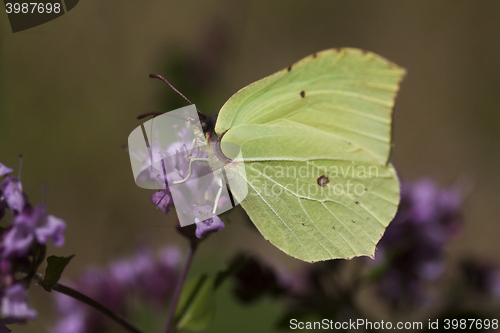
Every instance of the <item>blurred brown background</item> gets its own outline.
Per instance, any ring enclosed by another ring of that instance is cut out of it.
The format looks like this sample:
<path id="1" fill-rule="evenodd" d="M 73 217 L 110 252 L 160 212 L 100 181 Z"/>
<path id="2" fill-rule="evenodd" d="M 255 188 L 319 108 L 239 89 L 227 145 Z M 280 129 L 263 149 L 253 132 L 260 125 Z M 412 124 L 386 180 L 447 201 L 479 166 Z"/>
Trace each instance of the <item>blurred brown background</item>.
<path id="1" fill-rule="evenodd" d="M 159 82 L 147 78 L 149 73 L 163 73 L 173 56 L 187 54 L 201 58 L 213 56 L 202 47 L 204 36 L 215 24 L 226 41 L 216 73 L 206 105 L 193 101 L 203 112 L 214 113 L 237 90 L 312 53 L 326 48 L 348 46 L 374 51 L 406 68 L 408 72 L 396 104 L 395 145 L 392 160 L 402 178 L 411 180 L 424 176 L 432 177 L 445 187 L 458 181 L 473 186 L 464 208 L 466 226 L 461 240 L 452 244 L 450 255 L 474 253 L 500 262 L 499 222 L 500 156 L 500 2 L 496 1 L 285 1 L 149 1 L 87 0 L 59 19 L 23 32 L 12 34 L 5 14 L 0 14 L 1 80 L 0 136 L 0 162 L 17 169 L 19 153 L 24 155 L 23 184 L 33 203 L 42 201 L 41 184 L 48 184 L 48 212 L 64 219 L 68 225 L 66 246 L 49 250 L 56 255 L 77 254 L 65 274 L 72 277 L 88 264 L 102 264 L 122 253 L 131 253 L 136 244 L 147 243 L 155 247 L 174 243 L 187 246 L 174 232 L 175 213 L 166 217 L 149 202 L 150 191 L 135 187 L 127 154 L 122 149 L 130 132 L 141 123 L 134 116 L 147 111 L 163 111 L 165 97 L 176 99 L 173 92 Z M 195 262 L 197 269 L 217 269 L 240 248 L 262 253 L 267 260 L 300 269 L 300 263 L 284 255 L 246 225 L 241 208 L 225 216 L 232 223 L 203 245 L 202 252 Z M 31 303 L 40 311 L 40 318 L 18 332 L 48 332 L 52 322 L 50 308 L 44 306 L 51 297 L 40 288 L 30 288 Z M 248 316 L 231 320 L 244 326 Z M 191 99 L 190 91 L 182 91 Z"/>

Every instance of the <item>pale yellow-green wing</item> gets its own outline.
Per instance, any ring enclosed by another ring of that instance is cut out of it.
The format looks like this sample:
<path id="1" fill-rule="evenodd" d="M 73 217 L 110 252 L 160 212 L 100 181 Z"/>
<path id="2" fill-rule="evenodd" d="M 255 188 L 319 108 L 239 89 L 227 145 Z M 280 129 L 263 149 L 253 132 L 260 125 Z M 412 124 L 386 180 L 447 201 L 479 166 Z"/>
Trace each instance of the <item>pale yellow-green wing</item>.
<path id="1" fill-rule="evenodd" d="M 241 203 L 256 226 L 266 239 L 291 256 L 307 261 L 315 261 L 375 254 L 375 248 L 385 229 L 395 215 L 399 201 L 399 183 L 395 171 L 388 162 L 391 147 L 392 107 L 405 70 L 372 53 L 354 49 L 325 50 L 314 54 L 285 69 L 246 87 L 230 98 L 220 111 L 215 131 L 219 135 L 226 131 L 221 143 L 235 143 L 241 148 L 245 172 L 239 176 L 247 181 L 248 195 Z"/>

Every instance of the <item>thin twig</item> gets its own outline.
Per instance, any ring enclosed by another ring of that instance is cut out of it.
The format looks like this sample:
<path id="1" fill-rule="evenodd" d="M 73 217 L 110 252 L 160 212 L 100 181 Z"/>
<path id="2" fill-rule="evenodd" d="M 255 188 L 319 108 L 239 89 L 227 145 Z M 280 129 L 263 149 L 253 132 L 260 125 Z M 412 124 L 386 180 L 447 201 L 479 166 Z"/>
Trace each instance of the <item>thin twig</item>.
<path id="1" fill-rule="evenodd" d="M 93 299 L 88 296 L 81 293 L 76 290 L 64 285 L 58 283 L 54 285 L 50 289 L 66 295 L 88 305 L 97 310 L 109 318 L 113 320 L 119 324 L 129 332 L 138 333 L 144 333 L 136 327 L 125 318 L 119 314 L 113 311 L 102 304 Z M 35 275 L 34 279 L 40 286 L 41 279 L 38 275 Z"/>
<path id="2" fill-rule="evenodd" d="M 184 267 L 179 276 L 171 302 L 167 319 L 167 325 L 166 323 L 165 333 L 169 333 L 173 332 L 176 312 L 179 300 L 180 300 L 181 293 L 185 282 L 196 250 L 197 244 L 191 242 L 187 259 Z"/>

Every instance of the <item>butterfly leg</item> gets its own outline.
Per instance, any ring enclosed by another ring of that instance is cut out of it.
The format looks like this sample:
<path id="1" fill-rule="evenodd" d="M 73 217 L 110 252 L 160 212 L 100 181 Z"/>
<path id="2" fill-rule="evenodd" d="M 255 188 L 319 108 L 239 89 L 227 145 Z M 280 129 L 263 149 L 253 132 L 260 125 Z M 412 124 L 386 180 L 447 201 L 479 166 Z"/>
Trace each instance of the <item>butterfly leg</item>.
<path id="1" fill-rule="evenodd" d="M 209 159 L 207 158 L 190 158 L 189 168 L 189 172 L 187 176 L 183 179 L 178 181 L 174 181 L 173 184 L 180 184 L 185 182 L 189 179 L 192 174 L 192 162 L 196 161 L 209 162 Z"/>
<path id="2" fill-rule="evenodd" d="M 218 177 L 218 181 L 219 189 L 216 196 L 214 203 L 213 211 L 213 214 L 216 214 L 216 210 L 219 202 L 222 191 L 223 185 L 222 178 L 220 177 Z"/>
<path id="3" fill-rule="evenodd" d="M 192 174 L 192 163 L 195 161 L 201 161 L 208 162 L 208 158 L 197 158 L 198 155 L 200 150 L 198 146 L 197 149 L 196 156 L 192 157 L 188 155 L 189 163 L 189 171 L 187 176 L 183 179 L 178 181 L 174 181 L 173 184 L 180 184 L 185 182 L 189 179 Z M 194 147 L 194 145 L 193 143 L 193 148 L 192 147 L 189 153 L 190 155 L 192 151 Z"/>
<path id="4" fill-rule="evenodd" d="M 194 139 L 193 139 L 191 148 L 188 153 L 188 156 L 191 156 L 193 150 L 195 146 L 195 144 L 197 140 L 196 138 Z M 199 145 L 197 148 L 197 154 L 194 156 L 197 157 L 199 153 Z"/>

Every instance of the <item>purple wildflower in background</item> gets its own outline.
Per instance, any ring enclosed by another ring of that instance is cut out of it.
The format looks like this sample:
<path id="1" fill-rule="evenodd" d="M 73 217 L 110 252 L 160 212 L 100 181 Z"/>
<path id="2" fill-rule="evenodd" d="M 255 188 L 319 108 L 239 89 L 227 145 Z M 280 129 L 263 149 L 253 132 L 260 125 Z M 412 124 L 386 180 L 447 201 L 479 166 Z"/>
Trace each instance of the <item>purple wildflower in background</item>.
<path id="1" fill-rule="evenodd" d="M 47 215 L 44 204 L 33 208 L 22 188 L 22 184 L 19 178 L 8 176 L 13 170 L 0 163 L 0 176 L 6 177 L 0 184 L 0 217 L 4 216 L 4 209 L 10 209 L 13 213 L 13 220 L 11 225 L 5 228 L 0 238 L 0 301 L 2 317 L 2 323 L 12 323 L 16 321 L 34 320 L 37 312 L 29 306 L 26 294 L 26 287 L 16 279 L 16 273 L 23 273 L 18 276 L 24 276 L 28 273 L 36 270 L 32 257 L 33 252 L 40 246 L 46 244 L 49 240 L 53 242 L 55 246 L 62 246 L 64 242 L 63 233 L 66 227 L 64 221 L 51 215 Z"/>
<path id="2" fill-rule="evenodd" d="M 19 225 L 10 229 L 4 233 L 0 250 L 1 256 L 5 258 L 14 257 L 21 257 L 28 253 L 34 244 L 34 236 L 29 228 L 23 225 Z"/>
<path id="3" fill-rule="evenodd" d="M 37 314 L 28 304 L 26 293 L 26 289 L 22 285 L 18 284 L 15 284 L 8 287 L 3 290 L 3 296 L 1 302 L 2 312 L 2 316 L 6 318 L 16 319 L 21 320 L 27 319 L 34 320 Z"/>
<path id="4" fill-rule="evenodd" d="M 46 244 L 50 239 L 58 248 L 64 244 L 64 238 L 63 234 L 66 228 L 64 221 L 51 215 L 46 215 L 46 210 L 44 204 L 33 208 L 29 205 L 19 214 L 15 216 L 12 228 L 5 232 L 2 243 L 1 251 L 2 257 L 8 257 L 15 256 L 20 257 L 26 255 L 34 244 Z"/>
<path id="5" fill-rule="evenodd" d="M 195 233 L 197 238 L 201 238 L 205 236 L 206 234 L 219 231 L 224 229 L 225 226 L 222 220 L 217 216 L 214 216 L 210 218 L 202 221 L 198 220 L 198 218 L 195 218 L 196 227 L 196 231 Z"/>
<path id="6" fill-rule="evenodd" d="M 62 294 L 55 294 L 58 310 L 61 318 L 54 330 L 55 333 L 82 332 L 96 332 L 102 330 L 107 321 L 105 317 L 100 313 L 86 305 L 79 302 L 79 301 Z M 71 285 L 77 290 L 91 297 L 115 312 L 123 313 L 124 309 L 126 295 L 122 286 L 113 281 L 106 272 L 96 268 L 88 268 L 80 277 L 76 283 Z"/>
<path id="7" fill-rule="evenodd" d="M 192 144 L 192 140 L 190 136 L 187 128 L 182 128 L 177 134 L 178 141 L 173 142 L 170 146 L 165 149 L 161 149 L 161 144 L 153 137 L 153 147 L 154 155 L 157 155 L 165 157 L 162 161 L 162 167 L 160 171 L 152 167 L 149 177 L 157 181 L 161 182 L 161 185 L 166 187 L 166 189 L 156 191 L 151 197 L 151 201 L 158 208 L 162 210 L 165 214 L 169 214 L 170 208 L 173 204 L 172 196 L 164 178 L 166 177 L 171 181 L 183 180 L 185 176 L 180 174 L 181 171 L 187 175 L 189 171 L 189 160 L 186 158 L 179 158 L 179 155 L 185 155 L 188 146 Z M 164 175 L 163 166 L 168 170 L 169 175 Z M 195 164 L 193 170 L 196 175 L 198 169 Z"/>
<path id="8" fill-rule="evenodd" d="M 170 295 L 177 278 L 177 271 L 182 257 L 179 251 L 175 248 L 168 248 L 161 250 L 156 257 L 147 249 L 141 249 L 131 258 L 119 260 L 109 265 L 109 269 L 112 277 L 126 288 L 132 289 L 137 295 L 151 304 L 161 306 Z"/>
<path id="9" fill-rule="evenodd" d="M 79 312 L 75 310 L 66 316 L 64 315 L 52 332 L 56 333 L 71 333 L 92 332 L 86 328 L 90 325 L 86 316 L 88 314 L 81 308 Z"/>
<path id="10" fill-rule="evenodd" d="M 0 184 L 0 190 L 5 201 L 7 205 L 14 213 L 18 213 L 22 211 L 26 203 L 25 196 L 22 190 L 22 185 L 20 180 L 16 177 L 11 177 L 7 176 Z"/>
<path id="11" fill-rule="evenodd" d="M 310 271 L 308 270 L 291 270 L 284 266 L 277 265 L 275 268 L 275 272 L 278 284 L 290 294 L 293 295 L 305 295 L 309 292 L 311 288 L 309 279 Z"/>
<path id="12" fill-rule="evenodd" d="M 209 233 L 219 231 L 224 229 L 224 224 L 220 218 L 216 216 L 207 219 L 206 216 L 213 208 L 209 205 L 203 206 L 203 208 L 208 207 L 208 211 L 201 214 L 205 216 L 199 215 L 197 211 L 201 208 L 196 205 L 193 209 L 191 203 L 193 198 L 206 195 L 201 187 L 205 186 L 209 186 L 215 197 L 220 185 L 218 185 L 215 181 L 211 184 L 203 184 L 197 181 L 202 176 L 212 172 L 209 166 L 197 162 L 193 163 L 190 170 L 188 156 L 191 149 L 192 141 L 192 136 L 188 128 L 182 128 L 177 131 L 177 141 L 173 142 L 165 149 L 161 149 L 161 144 L 153 137 L 153 149 L 159 156 L 165 156 L 163 162 L 168 173 L 166 176 L 169 181 L 179 181 L 186 178 L 192 170 L 188 185 L 178 192 L 181 196 L 176 197 L 177 202 L 176 209 L 185 212 L 190 209 L 194 210 L 194 214 L 200 218 L 195 218 L 196 228 L 195 236 L 200 239 L 205 235 Z M 174 204 L 170 188 L 156 191 L 151 197 L 151 201 L 167 215 L 170 211 L 170 207 Z M 156 177 L 163 182 L 165 178 L 153 168 L 149 175 L 152 179 Z M 218 202 L 219 207 L 224 205 L 228 199 L 225 197 L 221 197 Z M 206 153 L 200 148 L 197 157 L 207 157 Z M 204 200 L 202 197 L 200 201 Z"/>
<path id="13" fill-rule="evenodd" d="M 480 259 L 468 259 L 462 261 L 460 265 L 463 275 L 464 275 L 466 284 L 475 291 L 491 296 L 500 302 L 500 268 L 492 264 Z"/>
<path id="14" fill-rule="evenodd" d="M 380 279 L 378 287 L 380 294 L 387 299 L 395 303 L 407 300 L 413 303 L 422 301 L 425 287 L 425 282 L 434 280 L 441 275 L 445 267 L 443 257 L 445 247 L 450 239 L 456 235 L 460 228 L 460 205 L 462 201 L 462 194 L 455 189 L 441 189 L 431 180 L 426 179 L 413 183 L 402 183 L 401 203 L 396 216 L 387 229 L 378 246 L 379 251 L 375 258 L 378 263 L 388 262 L 389 266 Z"/>
<path id="15" fill-rule="evenodd" d="M 71 284 L 75 289 L 98 301 L 117 313 L 126 314 L 127 310 L 127 300 L 138 299 L 152 306 L 163 306 L 171 295 L 174 289 L 180 267 L 182 256 L 177 248 L 167 248 L 162 250 L 156 255 L 147 249 L 142 248 L 131 258 L 123 258 L 113 262 L 104 268 L 90 268 L 85 271 L 76 282 Z M 59 320 L 54 329 L 53 333 L 93 333 L 105 329 L 107 323 L 102 314 L 90 307 L 62 294 L 55 294 L 56 307 L 59 314 Z"/>
<path id="16" fill-rule="evenodd" d="M 4 176 L 14 171 L 10 168 L 1 163 L 0 164 L 0 177 Z"/>

